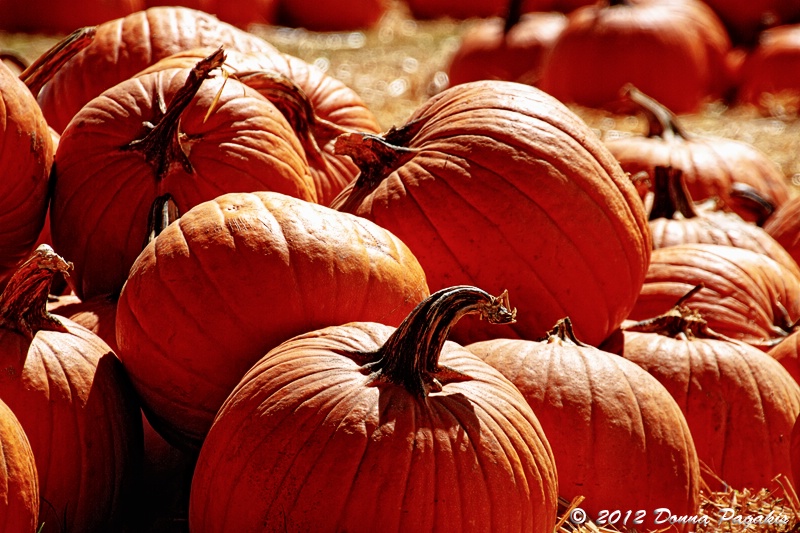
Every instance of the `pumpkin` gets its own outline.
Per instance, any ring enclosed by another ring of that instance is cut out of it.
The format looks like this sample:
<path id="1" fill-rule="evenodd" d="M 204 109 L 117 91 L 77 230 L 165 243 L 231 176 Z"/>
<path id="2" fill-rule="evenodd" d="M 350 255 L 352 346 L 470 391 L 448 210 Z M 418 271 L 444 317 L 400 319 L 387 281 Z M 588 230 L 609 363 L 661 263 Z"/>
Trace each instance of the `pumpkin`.
<path id="1" fill-rule="evenodd" d="M 142 454 L 142 427 L 138 403 L 120 362 L 105 342 L 91 332 L 68 319 L 47 314 L 46 306 L 49 284 L 55 272 L 67 273 L 69 265 L 47 245 L 42 245 L 16 272 L 0 297 L 0 354 L 3 377 L 0 381 L 0 396 L 17 417 L 28 437 L 36 461 L 41 499 L 39 522 L 44 524 L 43 532 L 103 532 L 119 530 L 128 518 L 126 505 L 134 490 Z"/>
<path id="2" fill-rule="evenodd" d="M 388 229 L 408 245 L 425 270 L 431 291 L 457 284 L 507 288 L 530 311 L 510 326 L 487 328 L 469 316 L 454 330 L 454 339 L 464 344 L 493 337 L 538 338 L 565 314 L 573 318 L 579 336 L 591 344 L 600 342 L 626 318 L 641 288 L 652 245 L 643 206 L 631 182 L 586 123 L 556 99 L 533 87 L 511 82 L 489 80 L 459 84 L 436 95 L 418 108 L 407 124 L 381 136 L 352 134 L 337 137 L 336 152 L 351 155 L 362 172 L 330 206 L 362 216 Z"/>
<path id="3" fill-rule="evenodd" d="M 666 507 L 675 515 L 692 515 L 698 510 L 700 495 L 700 467 L 687 423 L 678 405 L 666 389 L 654 378 L 635 364 L 575 339 L 570 319 L 561 319 L 545 339 L 538 341 L 515 339 L 494 339 L 467 345 L 467 349 L 498 370 L 518 388 L 536 415 L 553 450 L 557 467 L 560 496 L 570 501 L 583 496 L 580 506 L 590 517 L 602 517 L 601 511 L 618 509 L 651 510 Z M 637 521 L 637 527 L 659 529 L 653 512 L 628 518 Z M 688 525 L 677 526 L 676 531 L 687 531 Z"/>
<path id="4" fill-rule="evenodd" d="M 566 15 L 556 12 L 521 13 L 517 10 L 506 15 L 505 19 L 498 17 L 483 19 L 469 26 L 462 35 L 458 48 L 448 61 L 447 72 L 450 86 L 485 79 L 494 79 L 520 82 L 536 86 L 540 82 L 541 74 L 547 55 L 566 23 Z"/>
<path id="5" fill-rule="evenodd" d="M 778 474 L 791 475 L 790 439 L 793 425 L 800 411 L 800 387 L 779 363 L 763 352 L 744 343 L 721 338 L 709 328 L 702 315 L 687 305 L 679 305 L 668 313 L 654 319 L 623 326 L 621 334 L 601 347 L 634 362 L 649 372 L 672 394 L 686 417 L 700 461 L 706 466 L 701 473 L 710 490 L 722 490 L 723 485 L 739 490 L 765 488 Z"/>
<path id="6" fill-rule="evenodd" d="M 517 389 L 501 374 L 456 343 L 446 341 L 449 328 L 462 316 L 477 313 L 491 323 L 509 322 L 514 316 L 501 297 L 493 297 L 476 287 L 458 286 L 440 290 L 418 305 L 397 328 L 369 322 L 356 322 L 314 331 L 290 339 L 263 356 L 245 376 L 222 407 L 201 450 L 191 487 L 189 525 L 193 532 L 282 530 L 287 531 L 522 531 L 550 533 L 555 529 L 557 478 L 551 449 L 535 416 Z"/>
<path id="7" fill-rule="evenodd" d="M 777 241 L 796 261 L 800 261 L 800 196 L 794 196 L 785 203 L 781 205 L 765 223 L 763 227 L 765 231 Z"/>
<path id="8" fill-rule="evenodd" d="M 625 171 L 633 175 L 644 173 L 653 181 L 656 167 L 670 167 L 681 172 L 691 197 L 697 201 L 716 198 L 723 210 L 735 212 L 747 221 L 762 224 L 776 209 L 791 197 L 788 182 L 781 168 L 763 152 L 746 142 L 721 137 L 694 134 L 687 130 L 673 112 L 631 85 L 625 92 L 626 98 L 635 104 L 647 119 L 647 129 L 643 134 L 606 140 L 606 145 Z"/>
<path id="9" fill-rule="evenodd" d="M 732 44 L 719 18 L 701 0 L 611 0 L 581 7 L 569 14 L 567 24 L 554 45 L 543 72 L 541 88 L 562 101 L 590 107 L 601 107 L 619 111 L 630 107 L 620 96 L 621 89 L 628 83 L 632 83 L 677 113 L 696 112 L 704 102 L 720 97 L 727 88 L 728 82 L 725 59 Z"/>
<path id="10" fill-rule="evenodd" d="M 82 301 L 73 294 L 68 294 L 51 299 L 47 306 L 49 312 L 56 315 L 66 317 L 96 334 L 117 354 L 118 350 L 116 342 L 116 308 L 117 302 L 116 298 L 107 295 L 99 296 L 87 301 Z"/>
<path id="11" fill-rule="evenodd" d="M 482 18 L 500 16 L 506 12 L 507 0 L 404 0 L 412 18 L 422 20 L 429 20 L 446 18 L 460 20 L 472 18 Z"/>
<path id="12" fill-rule="evenodd" d="M 57 34 L 67 34 L 80 27 L 96 25 L 131 14 L 144 8 L 144 0 L 98 0 L 90 2 L 65 2 L 58 0 L 32 0 L 28 2 L 21 2 L 14 0 L 0 0 L 0 29 L 11 32 Z"/>
<path id="13" fill-rule="evenodd" d="M 31 92 L 5 64 L 0 64 L 0 154 L 0 173 L 3 177 L 0 181 L 0 291 L 4 287 L 10 277 L 22 261 L 26 259 L 32 251 L 43 228 L 48 206 L 48 181 L 54 154 L 54 148 L 46 122 Z"/>
<path id="14" fill-rule="evenodd" d="M 800 423 L 795 422 L 791 436 L 791 451 L 792 475 L 794 480 L 795 492 L 800 486 Z M 797 420 L 800 420 L 799 416 Z"/>
<path id="15" fill-rule="evenodd" d="M 775 260 L 800 278 L 800 268 L 792 256 L 774 239 L 763 229 L 742 219 L 734 213 L 728 213 L 718 210 L 714 201 L 698 206 L 694 204 L 683 179 L 683 174 L 680 170 L 656 167 L 654 171 L 654 194 L 649 214 L 649 222 L 655 248 L 663 248 L 682 244 L 697 243 L 728 245 L 746 249 L 761 253 Z"/>
<path id="16" fill-rule="evenodd" d="M 226 52 L 226 58 L 222 68 L 226 73 L 258 91 L 277 106 L 289 121 L 303 144 L 316 190 L 318 203 L 328 205 L 339 192 L 356 176 L 358 169 L 349 158 L 334 154 L 334 140 L 340 133 L 355 131 L 378 133 L 381 129 L 375 116 L 355 91 L 313 65 L 291 55 L 230 50 Z M 179 52 L 161 60 L 144 70 L 140 75 L 167 68 L 191 68 L 196 62 L 212 53 L 213 49 L 201 48 Z"/>
<path id="17" fill-rule="evenodd" d="M 256 50 L 268 53 L 278 53 L 276 49 L 261 38 L 221 21 L 212 15 L 188 8 L 170 6 L 151 8 L 97 25 L 92 42 L 64 64 L 57 68 L 47 63 L 39 66 L 42 77 L 48 80 L 36 95 L 47 122 L 60 134 L 75 114 L 86 104 L 106 90 L 126 80 L 158 60 L 183 50 L 205 46 L 230 48 L 245 51 Z"/>
<path id="18" fill-rule="evenodd" d="M 145 8 L 164 6 L 177 6 L 194 9 L 207 13 L 211 13 L 223 22 L 245 29 L 254 24 L 270 25 L 277 23 L 278 0 L 253 0 L 241 1 L 219 0 L 144 0 Z"/>
<path id="19" fill-rule="evenodd" d="M 133 265 L 117 304 L 116 333 L 120 356 L 141 397 L 150 421 L 170 442 L 187 449 L 198 449 L 219 407 L 247 370 L 266 352 L 288 338 L 315 329 L 357 320 L 370 320 L 396 326 L 409 311 L 428 294 L 424 271 L 406 246 L 393 235 L 369 221 L 274 192 L 229 193 L 193 207 L 149 243 Z"/>
<path id="20" fill-rule="evenodd" d="M 277 21 L 280 25 L 304 29 L 316 32 L 334 32 L 349 31 L 372 28 L 377 25 L 390 6 L 389 0 L 348 0 L 341 2 L 318 2 L 314 0 L 276 0 L 278 5 Z"/>
<path id="21" fill-rule="evenodd" d="M 0 531 L 7 533 L 33 533 L 37 531 L 39 511 L 39 488 L 34 456 L 28 438 L 17 418 L 5 403 L 0 400 L 0 463 L 2 467 L 0 471 Z"/>
<path id="22" fill-rule="evenodd" d="M 724 245 L 702 244 L 684 244 L 655 250 L 641 292 L 629 317 L 633 320 L 644 320 L 668 311 L 695 286 L 702 285 L 706 287 L 692 297 L 692 307 L 701 313 L 711 329 L 721 334 L 747 343 L 766 351 L 790 334 L 800 316 L 800 277 L 765 255 L 748 250 Z"/>
<path id="23" fill-rule="evenodd" d="M 223 62 L 224 52 L 218 50 L 194 69 L 169 69 L 130 79 L 112 88 L 85 106 L 62 134 L 55 160 L 53 197 L 50 215 L 53 245 L 76 266 L 72 275 L 76 295 L 83 300 L 106 295 L 117 295 L 148 236 L 150 212 L 156 200 L 169 197 L 179 215 L 195 205 L 229 191 L 272 190 L 314 202 L 316 195 L 303 149 L 292 128 L 276 107 L 254 90 L 237 81 L 219 76 L 209 79 L 211 72 Z M 164 102 L 170 102 L 165 111 L 161 106 Z"/>
<path id="24" fill-rule="evenodd" d="M 800 24 L 790 24 L 772 28 L 761 33 L 756 45 L 745 58 L 741 68 L 739 88 L 737 94 L 737 103 L 753 106 L 764 113 L 780 115 L 796 111 L 800 97 L 800 76 L 797 71 L 800 64 Z"/>

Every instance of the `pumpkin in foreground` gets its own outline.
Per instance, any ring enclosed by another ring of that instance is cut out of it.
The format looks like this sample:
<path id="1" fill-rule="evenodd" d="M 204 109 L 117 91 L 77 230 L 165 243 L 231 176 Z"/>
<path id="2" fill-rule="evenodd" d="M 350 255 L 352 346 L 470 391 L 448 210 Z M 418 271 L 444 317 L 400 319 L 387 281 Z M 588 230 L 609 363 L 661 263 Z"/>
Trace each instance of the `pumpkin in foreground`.
<path id="1" fill-rule="evenodd" d="M 159 234 L 143 251 L 133 266 L 117 304 L 116 332 L 119 354 L 140 395 L 152 424 L 174 444 L 198 448 L 220 406 L 248 369 L 268 351 L 289 338 L 316 329 L 352 321 L 373 321 L 395 326 L 429 293 L 423 270 L 409 249 L 393 234 L 366 220 L 276 192 L 230 193 L 195 206 Z"/>
<path id="2" fill-rule="evenodd" d="M 519 305 L 530 310 L 513 325 L 490 328 L 469 316 L 456 328 L 453 339 L 463 343 L 495 337 L 540 338 L 560 318 L 571 315 L 580 337 L 592 345 L 600 342 L 626 318 L 642 285 L 652 247 L 644 208 L 631 181 L 588 125 L 559 101 L 536 88 L 513 82 L 486 80 L 457 85 L 435 96 L 419 107 L 408 123 L 381 136 L 352 134 L 337 137 L 337 152 L 352 156 L 362 172 L 330 206 L 362 216 L 388 229 L 406 243 L 424 267 L 431 291 L 458 284 L 507 288 Z"/>
<path id="3" fill-rule="evenodd" d="M 704 464 L 703 479 L 711 490 L 721 490 L 726 485 L 738 490 L 766 488 L 777 475 L 792 476 L 790 441 L 793 427 L 800 411 L 800 387 L 780 363 L 758 349 L 745 343 L 728 339 L 711 330 L 702 315 L 682 301 L 667 313 L 642 322 L 624 324 L 621 331 L 609 339 L 601 348 L 619 354 L 648 371 L 671 393 L 686 417 L 700 461 Z M 693 295 L 691 291 L 685 296 L 688 303 Z"/>
<path id="4" fill-rule="evenodd" d="M 15 413 L 27 435 L 36 460 L 42 502 L 39 521 L 45 524 L 44 533 L 84 533 L 118 531 L 125 522 L 127 509 L 134 491 L 142 454 L 142 431 L 140 409 L 134 393 L 119 361 L 108 345 L 92 332 L 68 319 L 46 313 L 49 284 L 56 272 L 66 273 L 69 265 L 47 245 L 41 245 L 13 276 L 0 298 L 0 397 Z"/>
<path id="5" fill-rule="evenodd" d="M 643 528 L 658 528 L 653 510 L 666 507 L 675 515 L 690 515 L 696 513 L 700 500 L 700 466 L 688 425 L 678 405 L 666 389 L 652 376 L 632 362 L 580 342 L 573 333 L 571 321 L 567 318 L 560 321 L 544 340 L 538 341 L 518 339 L 493 339 L 464 346 L 512 381 L 526 399 L 539 420 L 553 450 L 558 471 L 559 495 L 571 501 L 580 496 L 586 497 L 579 506 L 592 517 L 602 517 L 601 510 L 629 509 L 648 510 L 646 515 L 629 517 Z M 677 525 L 674 531 L 687 531 L 687 524 Z"/>
<path id="6" fill-rule="evenodd" d="M 38 522 L 40 501 L 39 496 L 38 477 L 32 449 L 23 428 L 14 414 L 4 402 L 0 401 L 0 466 L 0 516 L 0 530 L 4 533 L 35 533 Z"/>
<path id="7" fill-rule="evenodd" d="M 517 389 L 501 374 L 446 337 L 452 324 L 465 314 L 478 314 L 491 323 L 507 323 L 515 317 L 505 300 L 468 285 L 442 289 L 418 305 L 398 328 L 363 322 L 322 329 L 293 338 L 268 353 L 246 375 L 219 412 L 200 453 L 190 496 L 190 529 L 196 533 L 224 531 L 251 532 L 269 530 L 292 531 L 510 531 L 552 533 L 555 527 L 557 479 L 552 453 L 535 415 Z"/>

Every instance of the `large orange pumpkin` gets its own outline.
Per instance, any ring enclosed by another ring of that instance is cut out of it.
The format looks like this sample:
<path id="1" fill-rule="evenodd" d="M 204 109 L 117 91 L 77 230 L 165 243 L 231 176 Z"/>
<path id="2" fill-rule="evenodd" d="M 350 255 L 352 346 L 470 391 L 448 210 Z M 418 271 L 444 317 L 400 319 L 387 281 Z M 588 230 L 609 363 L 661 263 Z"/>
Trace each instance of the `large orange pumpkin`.
<path id="1" fill-rule="evenodd" d="M 245 376 L 222 407 L 201 450 L 192 483 L 189 523 L 193 533 L 225 531 L 350 531 L 354 532 L 467 531 L 517 531 L 553 533 L 556 518 L 557 480 L 552 452 L 534 414 L 517 389 L 497 371 L 457 344 L 445 341 L 452 324 L 464 315 L 476 313 L 493 324 L 514 320 L 504 302 L 475 287 L 459 286 L 441 290 L 419 304 L 396 329 L 382 324 L 357 322 L 306 333 L 285 342 L 264 356 Z"/>
<path id="2" fill-rule="evenodd" d="M 46 312 L 48 289 L 55 272 L 67 272 L 68 264 L 47 245 L 42 245 L 17 271 L 0 297 L 0 397 L 15 413 L 27 435 L 36 460 L 42 502 L 39 521 L 44 523 L 44 533 L 100 533 L 120 530 L 127 519 L 127 506 L 134 492 L 142 454 L 142 429 L 139 405 L 120 362 L 105 342 L 91 332 L 66 318 L 53 316 Z"/>
<path id="3" fill-rule="evenodd" d="M 152 424 L 173 443 L 198 449 L 220 405 L 249 368 L 271 348 L 291 337 L 311 330 L 357 320 L 396 324 L 428 293 L 424 272 L 407 247 L 389 232 L 369 221 L 277 193 L 230 193 L 193 207 L 145 248 L 132 267 L 117 306 L 116 331 L 120 357 L 139 392 Z"/>
<path id="4" fill-rule="evenodd" d="M 278 53 L 274 47 L 259 37 L 223 22 L 208 13 L 188 8 L 170 6 L 150 8 L 98 25 L 92 43 L 51 74 L 51 78 L 36 95 L 48 123 L 60 134 L 75 114 L 86 104 L 106 90 L 131 77 L 156 61 L 183 50 L 205 46 L 230 48 L 244 51 L 255 50 Z"/>
<path id="5" fill-rule="evenodd" d="M 337 138 L 337 151 L 351 155 L 362 170 L 357 180 L 349 185 L 331 206 L 369 219 L 390 230 L 409 246 L 424 268 L 432 291 L 455 284 L 508 288 L 529 311 L 510 327 L 482 328 L 468 317 L 458 326 L 453 338 L 463 343 L 499 336 L 539 338 L 566 314 L 572 317 L 580 335 L 588 343 L 598 343 L 626 318 L 641 287 L 652 245 L 642 202 L 627 176 L 586 123 L 556 99 L 531 86 L 505 81 L 479 81 L 453 86 L 420 106 L 406 125 L 380 136 L 347 134 Z"/>
<path id="6" fill-rule="evenodd" d="M 756 45 L 743 61 L 740 75 L 741 79 L 736 102 L 753 106 L 766 114 L 770 113 L 778 115 L 797 108 L 800 97 L 800 76 L 797 72 L 800 68 L 800 24 L 790 24 L 772 28 L 761 33 Z"/>
<path id="7" fill-rule="evenodd" d="M 560 321 L 545 339 L 538 341 L 515 339 L 496 339 L 470 344 L 464 347 L 502 373 L 520 390 L 540 422 L 554 453 L 559 478 L 559 495 L 571 501 L 584 496 L 580 506 L 592 518 L 603 517 L 602 510 L 636 510 L 636 515 L 623 517 L 629 527 L 658 529 L 654 509 L 666 507 L 675 515 L 692 515 L 698 509 L 700 494 L 700 467 L 686 420 L 672 396 L 656 379 L 631 362 L 580 342 L 573 334 L 569 318 Z M 688 531 L 688 525 L 676 526 L 675 531 Z"/>
<path id="8" fill-rule="evenodd" d="M 48 205 L 48 181 L 54 154 L 54 147 L 45 119 L 31 92 L 5 64 L 0 64 L 0 153 L 0 252 L 0 291 L 22 261 L 29 256 L 43 228 Z"/>
<path id="9" fill-rule="evenodd" d="M 272 190 L 314 202 L 316 194 L 302 146 L 284 116 L 264 97 L 238 81 L 220 76 L 208 78 L 225 56 L 219 50 L 194 69 L 168 69 L 130 79 L 108 90 L 81 109 L 60 139 L 53 176 L 54 186 L 50 216 L 53 246 L 74 264 L 74 291 L 83 300 L 119 292 L 150 231 L 148 222 L 154 201 L 169 196 L 179 213 L 228 191 Z"/>
<path id="10" fill-rule="evenodd" d="M 667 314 L 643 322 L 624 325 L 620 334 L 615 336 L 601 347 L 636 363 L 649 372 L 670 391 L 685 415 L 701 462 L 706 466 L 702 473 L 707 485 L 713 490 L 722 490 L 724 484 L 739 490 L 765 488 L 778 475 L 792 476 L 790 444 L 792 429 L 800 411 L 800 387 L 779 363 L 763 352 L 744 343 L 721 338 L 709 328 L 702 316 L 687 304 L 676 307 Z"/>

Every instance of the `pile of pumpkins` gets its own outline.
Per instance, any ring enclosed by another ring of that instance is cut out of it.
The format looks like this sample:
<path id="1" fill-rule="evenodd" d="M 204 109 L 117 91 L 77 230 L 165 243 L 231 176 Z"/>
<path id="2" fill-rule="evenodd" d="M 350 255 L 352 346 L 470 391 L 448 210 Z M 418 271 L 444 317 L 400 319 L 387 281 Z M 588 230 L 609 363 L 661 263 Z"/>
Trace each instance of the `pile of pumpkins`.
<path id="1" fill-rule="evenodd" d="M 659 508 L 677 517 L 697 514 L 702 490 L 767 487 L 779 474 L 800 482 L 800 409 L 798 228 L 788 185 L 773 162 L 747 144 L 690 135 L 668 108 L 633 86 L 623 96 L 650 118 L 653 135 L 603 142 L 566 104 L 532 85 L 494 79 L 457 84 L 423 103 L 406 123 L 383 132 L 356 92 L 310 65 L 207 13 L 183 7 L 154 7 L 72 33 L 18 76 L 0 64 L 3 135 L 0 156 L 0 374 L 1 530 L 10 532 L 205 531 L 389 531 L 470 530 L 554 532 L 561 500 L 581 499 L 590 519 L 614 510 L 635 512 L 617 527 L 661 528 Z M 693 525 L 677 521 L 672 530 L 689 531 Z"/>

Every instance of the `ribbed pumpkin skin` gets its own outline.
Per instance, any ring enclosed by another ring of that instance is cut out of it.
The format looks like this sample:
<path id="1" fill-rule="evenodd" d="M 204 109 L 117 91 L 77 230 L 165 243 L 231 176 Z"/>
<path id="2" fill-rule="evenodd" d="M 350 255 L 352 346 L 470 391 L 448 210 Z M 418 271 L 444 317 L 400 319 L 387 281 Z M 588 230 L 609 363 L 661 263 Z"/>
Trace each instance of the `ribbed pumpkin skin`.
<path id="1" fill-rule="evenodd" d="M 702 338 L 689 340 L 652 333 L 641 333 L 626 331 L 621 355 L 643 367 L 668 389 L 684 412 L 696 446 L 698 457 L 723 481 L 735 489 L 767 487 L 777 474 L 791 475 L 790 440 L 792 429 L 800 410 L 800 387 L 778 362 L 757 349 L 742 343 Z M 713 490 L 720 490 L 719 482 L 711 476 L 703 477 Z"/>
<path id="2" fill-rule="evenodd" d="M 233 531 L 245 532 L 276 531 L 518 531 L 551 533 L 555 522 L 556 478 L 551 453 L 535 416 L 517 390 L 497 372 L 455 343 L 446 342 L 439 363 L 469 375 L 469 380 L 445 384 L 442 391 L 419 399 L 401 386 L 388 383 L 370 386 L 358 363 L 346 354 L 350 350 L 373 351 L 383 344 L 394 329 L 382 325 L 361 323 L 329 328 L 294 338 L 271 351 L 247 373 L 220 411 L 202 449 L 193 480 L 190 505 L 190 525 L 192 532 Z"/>
<path id="3" fill-rule="evenodd" d="M 123 289 L 117 307 L 116 333 L 120 356 L 148 410 L 149 419 L 171 442 L 198 447 L 223 401 L 247 371 L 263 354 L 288 338 L 318 328 L 364 319 L 396 326 L 428 293 L 424 272 L 407 247 L 394 236 L 370 222 L 308 202 L 275 193 L 248 193 L 231 193 L 195 207 L 161 233 L 139 256 Z"/>
<path id="4" fill-rule="evenodd" d="M 786 336 L 796 320 L 800 319 L 800 278 L 770 258 L 752 251 L 728 246 L 705 244 L 688 244 L 658 249 L 653 252 L 650 265 L 641 293 L 629 318 L 633 320 L 645 320 L 666 312 L 683 296 L 701 282 L 705 287 L 689 299 L 691 306 L 699 311 L 712 330 L 729 337 L 740 340 L 766 350 Z M 783 315 L 780 305 L 785 308 L 788 316 Z"/>
<path id="5" fill-rule="evenodd" d="M 45 532 L 61 532 L 62 520 L 66 523 L 66 531 L 80 533 L 111 531 L 121 526 L 127 498 L 131 496 L 142 450 L 142 430 L 138 404 L 120 362 L 99 337 L 65 318 L 59 318 L 68 332 L 39 331 L 32 343 L 17 332 L 0 329 L 0 348 L 2 360 L 2 377 L 0 381 L 0 396 L 16 414 L 28 437 L 36 460 L 42 499 L 50 503 L 40 505 L 40 522 L 46 522 Z"/>
<path id="6" fill-rule="evenodd" d="M 677 113 L 696 111 L 704 101 L 720 95 L 727 85 L 724 58 L 731 45 L 725 29 L 714 13 L 703 2 L 688 0 L 621 0 L 612 4 L 598 3 L 580 8 L 570 13 L 568 23 L 555 45 L 543 73 L 541 88 L 562 101 L 592 107 L 618 108 L 620 90 L 628 83 L 632 83 Z"/>
<path id="7" fill-rule="evenodd" d="M 316 196 L 303 149 L 288 122 L 272 104 L 256 92 L 233 79 L 224 80 L 221 76 L 204 81 L 195 97 L 180 117 L 180 132 L 188 138 L 182 145 L 193 168 L 191 173 L 175 161 L 160 180 L 141 152 L 125 149 L 126 145 L 145 136 L 144 122 L 158 120 L 158 97 L 169 103 L 183 85 L 190 69 L 169 69 L 128 80 L 108 90 L 83 108 L 62 135 L 56 155 L 55 185 L 50 215 L 53 246 L 74 264 L 75 293 L 83 300 L 120 291 L 131 266 L 143 247 L 148 230 L 148 217 L 153 200 L 166 193 L 170 193 L 181 213 L 224 192 L 270 190 L 312 201 Z M 215 111 L 205 120 L 206 112 L 215 105 Z"/>
<path id="8" fill-rule="evenodd" d="M 698 209 L 699 216 L 687 219 L 678 217 L 673 219 L 661 218 L 650 221 L 650 226 L 654 248 L 666 248 L 686 244 L 708 244 L 735 247 L 759 253 L 779 263 L 782 267 L 796 276 L 800 278 L 800 267 L 795 260 L 783 246 L 769 235 L 767 231 L 751 223 L 746 222 L 737 215 L 723 212 Z"/>
<path id="9" fill-rule="evenodd" d="M 509 378 L 525 397 L 540 422 L 554 453 L 559 479 L 559 495 L 571 501 L 578 496 L 586 497 L 579 506 L 592 517 L 598 517 L 601 510 L 669 508 L 675 515 L 692 515 L 699 506 L 700 467 L 686 420 L 672 397 L 652 376 L 631 362 L 593 347 L 566 341 L 551 333 L 546 341 L 496 339 L 472 344 L 465 347 Z M 653 521 L 655 516 L 649 511 L 642 528 L 660 528 Z M 687 531 L 686 524 L 677 526 L 674 531 Z"/>
<path id="10" fill-rule="evenodd" d="M 35 460 L 27 437 L 17 418 L 4 402 L 0 401 L 0 528 L 3 533 L 34 533 L 37 529 L 40 504 L 38 482 Z"/>
<path id="11" fill-rule="evenodd" d="M 46 122 L 34 97 L 21 81 L 4 64 L 0 64 L 0 176 L 0 276 L 0 292 L 20 262 L 31 253 L 43 227 L 48 204 L 48 180 L 54 153 L 54 148 Z"/>
<path id="12" fill-rule="evenodd" d="M 652 246 L 644 208 L 631 182 L 595 134 L 567 107 L 540 90 L 523 84 L 499 81 L 479 81 L 454 86 L 424 103 L 408 122 L 419 130 L 404 146 L 414 151 L 409 160 L 395 169 L 388 169 L 368 195 L 351 207 L 346 203 L 360 191 L 354 183 L 331 205 L 369 219 L 390 230 L 409 246 L 425 270 L 431 291 L 461 283 L 509 291 L 514 305 L 526 309 L 511 326 L 483 327 L 475 317 L 466 317 L 454 330 L 454 340 L 465 343 L 497 337 L 539 338 L 566 314 L 573 318 L 578 336 L 589 344 L 598 343 L 626 318 L 641 287 Z"/>
<path id="13" fill-rule="evenodd" d="M 48 305 L 48 309 L 51 313 L 68 318 L 96 334 L 117 354 L 118 350 L 116 342 L 116 298 L 102 296 L 83 302 L 73 295 L 59 297 L 59 301 Z"/>
<path id="14" fill-rule="evenodd" d="M 263 70 L 273 71 L 286 76 L 303 91 L 317 116 L 345 129 L 373 133 L 379 133 L 381 129 L 376 117 L 356 92 L 338 80 L 313 65 L 291 55 L 230 50 L 226 52 L 224 69 L 232 74 Z M 348 157 L 334 155 L 334 133 L 312 128 L 312 133 L 321 151 L 322 161 L 318 162 L 308 153 L 310 171 L 316 187 L 318 204 L 328 205 L 333 199 L 358 173 L 358 169 Z M 214 49 L 200 48 L 177 53 L 156 63 L 141 73 L 147 73 L 166 68 L 191 68 L 199 60 L 210 55 Z"/>
<path id="15" fill-rule="evenodd" d="M 37 99 L 49 124 L 60 134 L 71 119 L 84 105 L 107 89 L 131 77 L 156 61 L 183 50 L 206 46 L 278 53 L 270 44 L 254 35 L 222 22 L 212 15 L 188 8 L 174 7 L 154 7 L 143 11 L 139 11 L 122 18 L 111 20 L 98 26 L 93 42 L 64 65 L 42 89 L 38 95 Z"/>
<path id="16" fill-rule="evenodd" d="M 770 349 L 767 353 L 779 362 L 800 385 L 800 331 L 795 330 L 778 344 Z"/>

